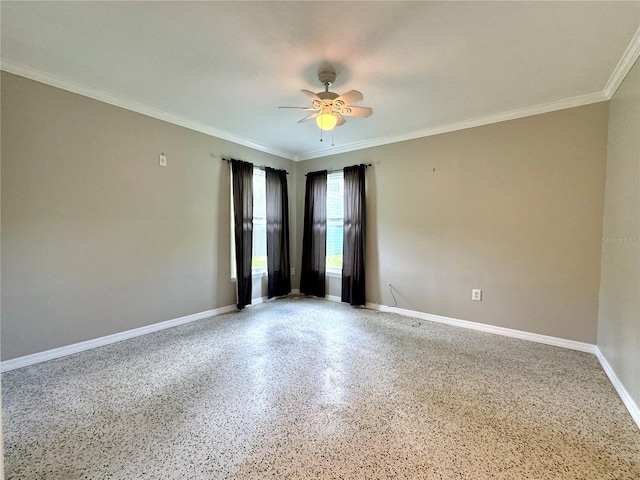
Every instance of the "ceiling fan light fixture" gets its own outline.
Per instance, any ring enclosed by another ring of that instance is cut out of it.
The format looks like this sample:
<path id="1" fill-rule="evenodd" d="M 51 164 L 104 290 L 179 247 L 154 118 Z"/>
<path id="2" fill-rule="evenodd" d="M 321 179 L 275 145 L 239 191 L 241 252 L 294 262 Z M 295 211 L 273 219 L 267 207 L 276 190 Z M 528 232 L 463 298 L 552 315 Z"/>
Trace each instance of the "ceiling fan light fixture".
<path id="1" fill-rule="evenodd" d="M 355 90 L 351 90 L 341 95 L 329 91 L 329 87 L 335 81 L 336 75 L 335 70 L 330 67 L 318 73 L 318 79 L 325 87 L 323 92 L 314 93 L 308 90 L 302 90 L 300 91 L 312 101 L 312 107 L 278 107 L 281 108 L 292 108 L 316 112 L 310 114 L 298 121 L 299 124 L 314 119 L 317 125 L 321 130 L 321 142 L 322 140 L 322 131 L 331 131 L 336 127 L 344 125 L 346 121 L 344 117 L 368 117 L 372 115 L 373 109 L 369 107 L 352 106 L 357 103 L 363 100 L 363 96 L 361 92 Z"/>
<path id="2" fill-rule="evenodd" d="M 330 131 L 336 126 L 337 122 L 337 118 L 334 114 L 325 112 L 321 114 L 316 117 L 316 122 L 319 128 L 325 131 Z"/>

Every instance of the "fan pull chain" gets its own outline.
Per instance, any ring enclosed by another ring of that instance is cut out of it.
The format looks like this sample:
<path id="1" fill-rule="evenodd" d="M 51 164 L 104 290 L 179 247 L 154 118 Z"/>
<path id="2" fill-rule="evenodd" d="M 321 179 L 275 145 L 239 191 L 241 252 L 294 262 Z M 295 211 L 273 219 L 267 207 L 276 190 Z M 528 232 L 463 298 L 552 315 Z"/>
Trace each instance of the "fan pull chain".
<path id="1" fill-rule="evenodd" d="M 334 134 L 332 130 L 331 135 L 331 142 L 330 146 L 332 147 L 335 146 L 334 139 Z M 320 142 L 323 142 L 323 131 L 324 130 L 320 129 L 320 134 L 321 132 L 320 138 Z"/>

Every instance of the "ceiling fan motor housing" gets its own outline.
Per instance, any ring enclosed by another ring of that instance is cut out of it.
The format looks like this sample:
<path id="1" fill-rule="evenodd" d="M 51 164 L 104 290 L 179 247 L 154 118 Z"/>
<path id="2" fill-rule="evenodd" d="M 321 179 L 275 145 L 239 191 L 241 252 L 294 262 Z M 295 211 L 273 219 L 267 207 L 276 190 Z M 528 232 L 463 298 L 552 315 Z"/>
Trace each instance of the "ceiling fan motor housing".
<path id="1" fill-rule="evenodd" d="M 331 70 L 323 70 L 318 73 L 318 78 L 321 83 L 326 86 L 330 86 L 335 82 L 336 76 L 336 72 Z"/>

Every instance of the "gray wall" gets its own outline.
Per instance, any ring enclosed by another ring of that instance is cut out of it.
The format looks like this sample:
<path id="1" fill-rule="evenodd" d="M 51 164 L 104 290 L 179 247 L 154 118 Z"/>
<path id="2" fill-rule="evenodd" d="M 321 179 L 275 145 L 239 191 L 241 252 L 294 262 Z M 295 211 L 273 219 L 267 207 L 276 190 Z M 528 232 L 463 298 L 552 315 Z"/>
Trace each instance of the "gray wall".
<path id="1" fill-rule="evenodd" d="M 367 301 L 393 305 L 387 282 L 396 288 L 397 307 L 591 343 L 596 341 L 607 135 L 608 103 L 592 105 L 302 162 L 298 172 L 298 262 L 301 254 L 304 183 L 306 172 L 327 168 L 334 169 L 357 163 L 373 163 L 367 171 Z M 340 282 L 329 278 L 329 295 L 340 295 Z M 483 289 L 483 302 L 471 302 L 471 288 Z"/>
<path id="2" fill-rule="evenodd" d="M 2 359 L 9 359 L 219 307 L 235 304 L 235 285 L 230 280 L 229 166 L 220 160 L 220 155 L 290 170 L 290 197 L 296 199 L 295 162 L 280 158 L 3 72 L 2 77 L 2 215 Z M 158 156 L 162 151 L 168 156 L 168 167 L 158 167 Z M 292 213 L 292 241 L 295 245 L 295 217 Z M 258 279 L 255 296 L 265 295 Z"/>
<path id="3" fill-rule="evenodd" d="M 610 102 L 610 112 L 605 205 L 603 233 L 600 304 L 597 345 L 636 404 L 640 407 L 640 63 L 638 60 L 621 85 Z"/>
<path id="4" fill-rule="evenodd" d="M 296 163 L 8 74 L 2 73 L 2 356 L 8 359 L 235 303 L 235 285 L 229 281 L 229 199 L 228 168 L 218 157 L 230 156 L 289 170 L 293 265 L 300 271 L 305 172 L 363 162 L 375 164 L 368 172 L 368 301 L 391 304 L 387 283 L 395 285 L 398 307 L 592 343 L 596 340 L 608 106 L 603 103 L 303 162 Z M 484 302 L 471 302 L 471 288 L 483 288 Z M 169 167 L 158 167 L 157 154 L 167 153 Z M 340 295 L 338 279 L 330 279 L 330 294 Z M 258 282 L 253 296 L 264 295 L 264 282 Z M 292 287 L 300 285 L 296 274 Z"/>

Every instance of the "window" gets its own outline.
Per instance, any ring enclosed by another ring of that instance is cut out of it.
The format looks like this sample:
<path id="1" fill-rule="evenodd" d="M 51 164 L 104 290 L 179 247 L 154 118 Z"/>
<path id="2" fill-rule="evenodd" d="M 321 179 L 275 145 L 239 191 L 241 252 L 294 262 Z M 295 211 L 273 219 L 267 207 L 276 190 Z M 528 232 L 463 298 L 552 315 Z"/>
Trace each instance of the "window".
<path id="1" fill-rule="evenodd" d="M 252 264 L 252 273 L 255 275 L 261 275 L 266 273 L 267 269 L 266 224 L 266 181 L 265 170 L 254 168 L 253 173 L 253 241 Z"/>
<path id="2" fill-rule="evenodd" d="M 344 195 L 344 177 L 342 171 L 338 171 L 327 174 L 327 227 L 326 270 L 328 274 L 338 275 L 342 275 L 343 249 Z"/>

